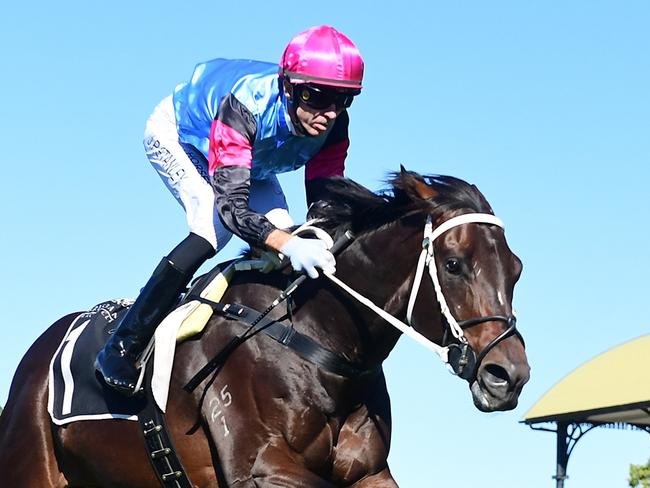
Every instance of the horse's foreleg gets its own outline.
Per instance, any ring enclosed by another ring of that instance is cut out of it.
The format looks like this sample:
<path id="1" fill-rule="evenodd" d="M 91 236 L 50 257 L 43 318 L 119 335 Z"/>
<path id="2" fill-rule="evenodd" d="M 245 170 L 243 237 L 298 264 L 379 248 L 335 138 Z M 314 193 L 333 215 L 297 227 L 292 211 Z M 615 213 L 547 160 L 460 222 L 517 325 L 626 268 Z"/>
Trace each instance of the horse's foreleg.
<path id="1" fill-rule="evenodd" d="M 391 432 L 390 404 L 383 375 L 377 375 L 368 391 L 365 401 L 359 408 L 348 416 L 340 431 L 335 449 L 332 476 L 337 485 L 364 487 L 384 486 L 389 487 L 397 486 L 391 475 L 387 465 Z"/>
<path id="2" fill-rule="evenodd" d="M 397 483 L 392 476 L 388 467 L 378 473 L 367 477 L 351 485 L 351 488 L 399 488 Z"/>
<path id="3" fill-rule="evenodd" d="M 313 472 L 304 465 L 283 439 L 278 439 L 261 449 L 251 471 L 252 478 L 247 483 L 243 483 L 241 487 L 288 488 L 333 488 L 337 486 Z M 241 486 L 236 483 L 230 486 Z"/>
<path id="4" fill-rule="evenodd" d="M 388 487 L 397 486 L 394 482 L 387 484 L 381 484 L 381 480 L 392 480 L 387 464 L 388 450 L 388 438 L 384 431 L 387 427 L 378 419 L 374 418 L 368 411 L 364 405 L 347 419 L 339 435 L 333 467 L 333 476 L 336 483 L 346 486 L 363 487 Z"/>

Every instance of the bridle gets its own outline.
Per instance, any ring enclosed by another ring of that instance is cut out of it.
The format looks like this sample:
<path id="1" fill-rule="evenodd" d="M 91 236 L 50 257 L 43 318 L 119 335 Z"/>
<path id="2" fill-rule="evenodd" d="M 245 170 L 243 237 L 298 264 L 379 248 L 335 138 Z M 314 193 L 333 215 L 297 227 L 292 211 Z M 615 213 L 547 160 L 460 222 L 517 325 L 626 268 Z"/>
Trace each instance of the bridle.
<path id="1" fill-rule="evenodd" d="M 495 225 L 503 229 L 504 225 L 502 221 L 492 214 L 480 213 L 468 213 L 448 219 L 434 229 L 431 216 L 427 216 L 421 253 L 419 258 L 414 281 L 407 309 L 407 323 L 412 326 L 412 313 L 420 286 L 424 269 L 428 269 L 439 305 L 447 325 L 443 339 L 443 346 L 447 348 L 448 357 L 447 361 L 455 374 L 471 382 L 475 380 L 478 369 L 485 356 L 502 341 L 513 335 L 517 336 L 523 343 L 523 339 L 516 328 L 516 318 L 515 314 L 507 315 L 491 315 L 467 319 L 459 321 L 452 315 L 441 287 L 435 260 L 434 245 L 435 240 L 447 231 L 458 226 L 473 223 Z M 488 321 L 502 321 L 507 325 L 506 329 L 477 354 L 469 344 L 463 330 Z M 450 332 L 458 342 L 449 344 L 448 337 Z"/>
<path id="2" fill-rule="evenodd" d="M 453 373 L 472 383 L 476 380 L 478 369 L 485 356 L 500 343 L 515 334 L 523 343 L 523 339 L 516 327 L 516 315 L 492 315 L 466 319 L 458 321 L 451 313 L 441 287 L 436 265 L 434 251 L 434 241 L 444 233 L 457 226 L 473 223 L 495 225 L 504 229 L 504 223 L 494 215 L 482 213 L 469 213 L 450 218 L 434 229 L 431 216 L 427 217 L 424 229 L 423 243 L 407 308 L 407 325 L 379 307 L 331 274 L 324 273 L 329 279 L 408 336 L 434 352 L 450 367 Z M 412 327 L 412 313 L 426 267 L 430 276 L 442 314 L 446 321 L 447 326 L 444 334 L 443 345 L 439 345 L 428 339 Z M 463 330 L 488 321 L 503 321 L 507 328 L 477 354 L 472 348 L 464 334 Z M 457 341 L 450 343 L 447 339 L 449 332 Z"/>

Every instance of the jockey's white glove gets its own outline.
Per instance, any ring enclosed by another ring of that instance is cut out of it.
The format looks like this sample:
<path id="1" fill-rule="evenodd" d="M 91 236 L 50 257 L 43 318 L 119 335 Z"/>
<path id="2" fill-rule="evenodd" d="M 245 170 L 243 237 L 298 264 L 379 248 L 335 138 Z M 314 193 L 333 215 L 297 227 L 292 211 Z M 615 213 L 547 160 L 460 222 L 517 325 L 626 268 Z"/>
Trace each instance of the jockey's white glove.
<path id="1" fill-rule="evenodd" d="M 280 250 L 282 254 L 289 258 L 292 266 L 295 271 L 305 271 L 310 278 L 314 279 L 319 276 L 318 272 L 316 268 L 320 268 L 324 271 L 332 274 L 335 273 L 335 258 L 329 250 L 324 242 L 318 239 L 307 239 L 296 236 L 292 236 L 284 245 Z"/>

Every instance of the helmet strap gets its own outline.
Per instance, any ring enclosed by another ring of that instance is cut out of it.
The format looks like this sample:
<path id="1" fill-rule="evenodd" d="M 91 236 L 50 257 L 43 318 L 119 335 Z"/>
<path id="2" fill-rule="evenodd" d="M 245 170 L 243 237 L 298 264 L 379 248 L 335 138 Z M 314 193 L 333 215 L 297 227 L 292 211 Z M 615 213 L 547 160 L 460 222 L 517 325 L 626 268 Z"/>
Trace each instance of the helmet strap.
<path id="1" fill-rule="evenodd" d="M 296 133 L 299 135 L 304 136 L 308 135 L 299 120 L 297 114 L 297 102 L 294 94 L 293 85 L 284 77 L 280 76 L 280 81 L 282 85 L 283 95 L 285 98 L 285 106 L 290 118 Z"/>

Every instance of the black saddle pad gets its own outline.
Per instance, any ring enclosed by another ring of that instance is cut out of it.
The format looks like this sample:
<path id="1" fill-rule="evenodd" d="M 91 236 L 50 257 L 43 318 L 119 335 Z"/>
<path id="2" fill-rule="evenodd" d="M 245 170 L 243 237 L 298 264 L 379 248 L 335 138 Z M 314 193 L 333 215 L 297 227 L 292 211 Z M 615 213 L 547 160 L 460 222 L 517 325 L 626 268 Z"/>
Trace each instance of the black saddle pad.
<path id="1" fill-rule="evenodd" d="M 70 326 L 51 362 L 50 369 L 48 409 L 54 423 L 61 425 L 79 420 L 122 419 L 137 420 L 137 414 L 144 408 L 145 400 L 141 397 L 126 397 L 109 388 L 97 378 L 94 366 L 94 361 L 97 354 L 104 345 L 131 304 L 131 300 L 110 300 L 97 305 L 90 310 L 79 315 Z"/>

